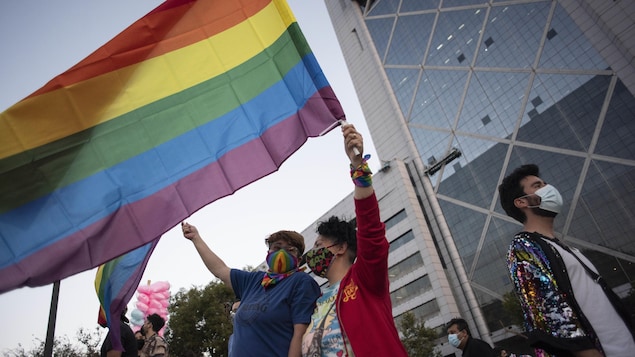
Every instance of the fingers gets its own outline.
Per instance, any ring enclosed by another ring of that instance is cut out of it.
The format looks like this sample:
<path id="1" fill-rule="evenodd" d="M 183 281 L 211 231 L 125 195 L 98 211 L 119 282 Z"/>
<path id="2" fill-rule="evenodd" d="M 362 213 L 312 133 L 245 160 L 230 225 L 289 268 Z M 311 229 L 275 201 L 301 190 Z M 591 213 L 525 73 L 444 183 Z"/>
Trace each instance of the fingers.
<path id="1" fill-rule="evenodd" d="M 347 151 L 353 151 L 357 148 L 360 152 L 363 148 L 363 138 L 355 128 L 352 124 L 347 124 L 349 125 L 342 126 L 342 130 L 345 140 L 345 144 Z M 354 154 L 359 155 L 359 153 L 357 152 Z"/>

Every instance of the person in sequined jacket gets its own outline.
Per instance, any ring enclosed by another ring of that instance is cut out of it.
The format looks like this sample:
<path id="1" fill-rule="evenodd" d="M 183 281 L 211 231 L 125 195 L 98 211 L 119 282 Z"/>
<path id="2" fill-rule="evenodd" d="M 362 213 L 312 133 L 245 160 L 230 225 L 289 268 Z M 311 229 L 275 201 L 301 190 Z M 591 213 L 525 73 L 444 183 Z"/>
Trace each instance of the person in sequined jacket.
<path id="1" fill-rule="evenodd" d="M 612 292 L 606 292 L 601 285 L 601 278 L 597 280 L 597 269 L 579 250 L 567 246 L 556 238 L 553 221 L 562 208 L 562 198 L 557 189 L 540 178 L 538 165 L 528 164 L 515 169 L 499 186 L 500 202 L 507 214 L 523 224 L 523 230 L 515 235 L 508 250 L 507 262 L 511 278 L 522 308 L 530 344 L 536 348 L 536 356 L 590 356 L 626 357 L 635 355 L 635 342 L 632 332 L 630 318 L 623 310 Z"/>

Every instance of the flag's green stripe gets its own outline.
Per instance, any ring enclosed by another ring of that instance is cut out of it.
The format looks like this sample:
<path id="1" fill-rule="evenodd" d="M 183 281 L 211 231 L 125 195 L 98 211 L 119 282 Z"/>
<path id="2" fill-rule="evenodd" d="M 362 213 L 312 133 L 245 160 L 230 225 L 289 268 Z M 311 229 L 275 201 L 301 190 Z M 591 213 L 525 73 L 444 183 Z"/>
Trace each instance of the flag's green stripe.
<path id="1" fill-rule="evenodd" d="M 0 161 L 0 213 L 4 212 L 75 182 L 141 153 L 229 112 L 247 102 L 278 81 L 307 54 L 312 53 L 295 22 L 273 45 L 247 62 L 222 75 L 179 93 L 89 129 L 50 144 L 4 159 Z M 270 57 L 274 57 L 273 61 L 268 62 Z"/>

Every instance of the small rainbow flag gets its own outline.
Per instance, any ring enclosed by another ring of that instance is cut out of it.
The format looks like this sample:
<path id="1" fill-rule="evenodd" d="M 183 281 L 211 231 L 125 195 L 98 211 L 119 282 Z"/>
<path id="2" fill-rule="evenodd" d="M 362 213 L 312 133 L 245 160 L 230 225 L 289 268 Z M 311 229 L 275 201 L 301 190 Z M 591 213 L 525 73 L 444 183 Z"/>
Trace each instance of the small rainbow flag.
<path id="1" fill-rule="evenodd" d="M 97 266 L 152 241 L 202 207 L 274 171 L 310 137 L 319 136 L 345 114 L 303 36 L 285 0 L 167 0 L 79 63 L 24 99 L 0 114 L 0 293 L 23 286 L 41 286 Z"/>
<path id="2" fill-rule="evenodd" d="M 98 321 L 102 318 L 102 312 L 112 337 L 111 340 L 115 350 L 122 351 L 119 323 L 121 314 L 134 294 L 139 284 L 148 261 L 154 248 L 158 242 L 157 239 L 149 243 L 112 260 L 100 266 L 97 271 L 95 279 L 95 288 L 100 304 L 100 311 Z"/>

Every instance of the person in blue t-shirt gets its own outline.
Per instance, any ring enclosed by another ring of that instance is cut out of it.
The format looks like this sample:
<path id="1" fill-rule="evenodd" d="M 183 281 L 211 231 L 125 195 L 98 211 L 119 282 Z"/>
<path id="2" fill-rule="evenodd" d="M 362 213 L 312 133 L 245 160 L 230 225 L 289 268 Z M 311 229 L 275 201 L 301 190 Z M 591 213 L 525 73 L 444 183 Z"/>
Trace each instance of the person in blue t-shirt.
<path id="1" fill-rule="evenodd" d="M 259 271 L 251 272 L 230 268 L 208 247 L 195 226 L 182 222 L 183 237 L 191 240 L 209 271 L 231 288 L 241 304 L 235 315 L 230 357 L 267 356 L 295 357 L 301 355 L 301 347 L 302 337 L 310 321 L 320 290 L 314 279 L 299 270 L 299 262 L 305 248 L 304 239 L 298 232 L 284 230 L 271 234 L 266 241 L 268 248 L 267 261 L 269 268 L 266 272 Z"/>

